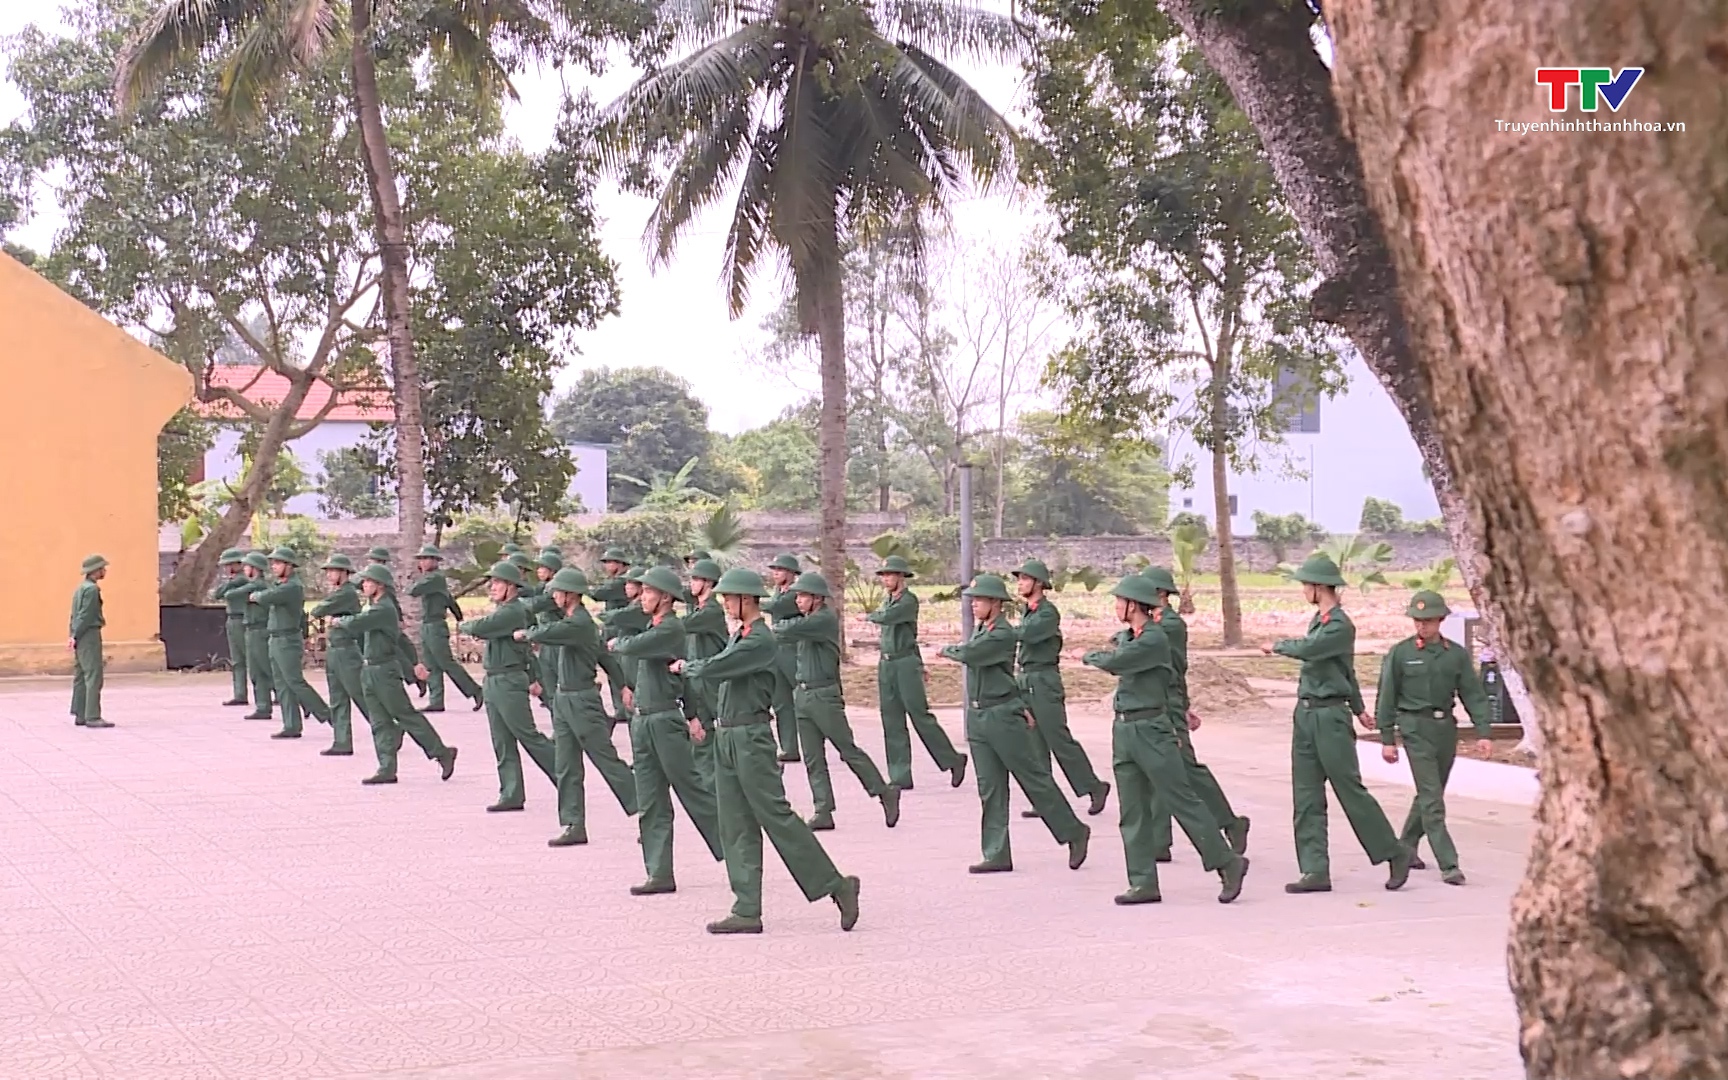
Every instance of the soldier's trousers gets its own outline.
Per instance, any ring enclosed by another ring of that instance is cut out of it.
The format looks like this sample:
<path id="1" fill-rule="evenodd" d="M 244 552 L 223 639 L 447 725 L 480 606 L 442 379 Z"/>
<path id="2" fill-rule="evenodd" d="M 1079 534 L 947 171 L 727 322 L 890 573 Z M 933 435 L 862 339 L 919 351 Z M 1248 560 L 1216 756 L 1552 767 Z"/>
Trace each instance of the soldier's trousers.
<path id="1" fill-rule="evenodd" d="M 379 775 L 393 777 L 397 776 L 398 758 L 404 735 L 413 739 L 431 760 L 436 760 L 448 753 L 448 748 L 427 718 L 414 708 L 401 679 L 400 670 L 394 662 L 376 664 L 367 663 L 362 667 L 361 679 L 366 706 L 363 712 L 371 728 Z"/>
<path id="2" fill-rule="evenodd" d="M 776 668 L 776 678 L 772 706 L 778 738 L 779 752 L 783 755 L 797 756 L 799 749 L 797 714 L 792 673 L 795 669 L 795 653 L 789 656 L 783 649 Z"/>
<path id="3" fill-rule="evenodd" d="M 528 692 L 529 674 L 522 671 L 488 673 L 482 690 L 500 781 L 499 805 L 520 806 L 526 803 L 521 751 L 526 750 L 534 762 L 555 785 L 555 753 L 552 741 L 534 725 Z"/>
<path id="4" fill-rule="evenodd" d="M 1084 830 L 1072 807 L 1056 786 L 1052 775 L 1040 759 L 1025 718 L 1025 705 L 1016 697 L 1004 703 L 967 711 L 967 736 L 982 807 L 981 846 L 985 862 L 1012 862 L 1009 828 L 1009 779 L 1016 781 L 1057 842 L 1066 845 L 1078 838 Z"/>
<path id="5" fill-rule="evenodd" d="M 1209 768 L 1198 760 L 1194 750 L 1192 736 L 1184 717 L 1171 717 L 1171 726 L 1181 749 L 1182 762 L 1191 786 L 1220 828 L 1224 829 L 1235 823 L 1237 816 L 1213 773 Z M 1170 855 L 1173 836 L 1172 819 L 1168 807 L 1157 805 L 1151 826 L 1154 849 L 1161 857 Z"/>
<path id="6" fill-rule="evenodd" d="M 434 622 L 422 622 L 420 632 L 420 641 L 423 662 L 428 670 L 427 691 L 427 707 L 437 709 L 445 707 L 445 676 L 449 678 L 464 697 L 477 702 L 481 700 L 481 687 L 454 657 L 451 649 L 449 625 L 441 620 Z"/>
<path id="7" fill-rule="evenodd" d="M 231 700 L 241 702 L 248 701 L 248 671 L 246 635 L 243 616 L 229 616 L 225 622 L 232 681 L 232 689 Z"/>
<path id="8" fill-rule="evenodd" d="M 1362 783 L 1350 711 L 1344 704 L 1309 706 L 1298 705 L 1293 715 L 1292 772 L 1294 830 L 1299 869 L 1304 875 L 1330 876 L 1326 787 L 1329 783 L 1364 850 L 1374 865 L 1391 860 L 1402 849 L 1382 808 Z"/>
<path id="9" fill-rule="evenodd" d="M 1066 712 L 1065 691 L 1059 670 L 1053 668 L 1023 671 L 1020 681 L 1022 694 L 1037 723 L 1030 731 L 1035 751 L 1048 766 L 1053 757 L 1076 796 L 1089 797 L 1102 786 L 1085 750 L 1071 733 Z"/>
<path id="10" fill-rule="evenodd" d="M 307 681 L 303 669 L 304 645 L 299 630 L 269 634 L 268 645 L 273 681 L 280 694 L 284 732 L 302 732 L 302 711 L 328 723 L 331 719 L 329 706 Z"/>
<path id="11" fill-rule="evenodd" d="M 716 756 L 717 797 L 722 847 L 734 901 L 732 915 L 760 919 L 764 832 L 809 902 L 832 895 L 843 879 L 832 861 L 805 821 L 792 808 L 786 797 L 774 734 L 765 723 L 718 728 Z"/>
<path id="12" fill-rule="evenodd" d="M 832 743 L 841 758 L 872 798 L 880 797 L 887 785 L 880 771 L 867 753 L 857 745 L 846 715 L 841 687 L 837 684 L 826 687 L 795 688 L 794 694 L 800 730 L 799 740 L 816 813 L 831 814 L 836 807 L 826 752 L 827 743 Z"/>
<path id="13" fill-rule="evenodd" d="M 1450 715 L 1440 718 L 1399 714 L 1398 723 L 1415 786 L 1415 797 L 1402 829 L 1400 842 L 1413 852 L 1425 835 L 1441 870 L 1458 868 L 1458 854 L 1446 823 L 1444 791 L 1456 758 L 1458 731 L 1455 719 Z"/>
<path id="14" fill-rule="evenodd" d="M 1229 865 L 1235 857 L 1224 840 L 1219 825 L 1193 787 L 1170 715 L 1162 712 L 1128 718 L 1119 715 L 1113 727 L 1113 767 L 1128 880 L 1131 888 L 1159 891 L 1156 857 L 1159 853 L 1153 826 L 1160 815 L 1171 813 L 1201 855 L 1203 867 L 1211 872 Z"/>
<path id="15" fill-rule="evenodd" d="M 590 687 L 574 691 L 560 691 L 555 695 L 553 717 L 554 771 L 560 825 L 585 829 L 585 780 L 584 755 L 595 766 L 627 815 L 635 815 L 637 811 L 636 781 L 631 766 L 621 759 L 612 740 L 612 725 L 603 710 L 597 687 Z"/>
<path id="16" fill-rule="evenodd" d="M 248 675 L 253 691 L 252 701 L 255 713 L 271 714 L 275 696 L 275 682 L 272 675 L 272 662 L 270 657 L 268 632 L 262 628 L 246 630 L 246 659 Z"/>
<path id="17" fill-rule="evenodd" d="M 686 680 L 686 704 L 701 723 L 706 733 L 706 739 L 694 744 L 693 753 L 696 766 L 706 785 L 712 790 L 715 780 L 715 719 L 717 711 L 717 701 L 711 688 L 697 681 Z"/>
<path id="18" fill-rule="evenodd" d="M 363 662 L 360 648 L 356 645 L 330 647 L 326 654 L 326 677 L 333 738 L 332 749 L 352 751 L 352 712 L 357 707 L 365 718 L 367 711 L 362 683 Z"/>
<path id="19" fill-rule="evenodd" d="M 636 784 L 640 840 L 648 879 L 667 882 L 674 879 L 673 838 L 674 815 L 672 801 L 674 793 L 717 862 L 723 858 L 715 790 L 703 779 L 696 764 L 688 728 L 680 709 L 638 714 L 630 720 L 633 770 Z"/>
<path id="20" fill-rule="evenodd" d="M 79 724 L 102 719 L 101 697 L 104 680 L 104 663 L 102 635 L 98 629 L 88 631 L 77 639 L 73 653 L 74 665 L 70 712 Z"/>
<path id="21" fill-rule="evenodd" d="M 903 789 L 913 788 L 911 739 L 908 730 L 908 720 L 940 770 L 953 771 L 963 759 L 929 708 L 924 682 L 924 668 L 921 656 L 911 655 L 878 661 L 879 710 L 882 720 L 889 782 Z"/>

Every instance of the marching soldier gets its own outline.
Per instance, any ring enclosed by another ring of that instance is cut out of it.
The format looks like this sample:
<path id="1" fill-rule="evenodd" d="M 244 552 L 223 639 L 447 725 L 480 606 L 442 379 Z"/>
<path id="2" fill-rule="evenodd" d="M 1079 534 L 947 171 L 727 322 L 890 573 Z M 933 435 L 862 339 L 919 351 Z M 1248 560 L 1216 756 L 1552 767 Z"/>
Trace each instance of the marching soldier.
<path id="1" fill-rule="evenodd" d="M 335 623 L 349 635 L 362 641 L 363 662 L 361 683 L 365 705 L 361 712 L 371 726 L 378 771 L 360 782 L 365 785 L 397 784 L 398 757 L 404 734 L 410 736 L 441 769 L 441 778 L 448 781 L 454 770 L 458 749 L 445 744 L 425 716 L 414 708 L 403 684 L 411 678 L 425 679 L 425 668 L 414 663 L 413 646 L 401 628 L 401 615 L 394 593 L 393 577 L 385 565 L 372 562 L 357 576 L 368 605 L 361 613 L 336 617 Z"/>
<path id="2" fill-rule="evenodd" d="M 941 656 L 966 666 L 966 736 L 972 752 L 983 813 L 981 835 L 982 861 L 968 868 L 971 873 L 980 874 L 1012 871 L 1008 807 L 1008 779 L 1015 779 L 1058 843 L 1069 848 L 1069 869 L 1078 869 L 1086 859 L 1091 832 L 1056 788 L 1050 769 L 1041 765 L 1029 730 L 1036 723 L 1023 698 L 1013 672 L 1018 635 L 1002 613 L 1009 596 L 1003 579 L 990 573 L 977 576 L 962 595 L 971 603 L 976 627 L 970 642 L 942 647 Z"/>
<path id="3" fill-rule="evenodd" d="M 1377 691 L 1377 724 L 1386 763 L 1398 762 L 1397 738 L 1401 732 L 1416 790 L 1399 842 L 1411 852 L 1411 869 L 1427 868 L 1416 854 L 1418 844 L 1426 835 L 1447 885 L 1466 884 L 1445 818 L 1444 792 L 1456 755 L 1458 731 L 1453 702 L 1461 701 L 1475 728 L 1479 753 L 1492 750 L 1489 702 L 1467 650 L 1440 635 L 1441 623 L 1450 612 L 1442 595 L 1428 590 L 1415 593 L 1406 611 L 1414 621 L 1416 634 L 1398 643 L 1385 657 Z"/>
<path id="4" fill-rule="evenodd" d="M 1096 816 L 1104 810 L 1112 785 L 1098 777 L 1085 751 L 1070 731 L 1066 710 L 1065 691 L 1059 667 L 1063 642 L 1060 611 L 1046 593 L 1052 578 L 1045 563 L 1035 559 L 1026 561 L 1015 573 L 1017 590 L 1027 607 L 1019 625 L 1019 686 L 1035 720 L 1029 734 L 1035 753 L 1048 764 L 1053 756 L 1076 795 L 1089 798 L 1088 816 Z M 1022 816 L 1037 817 L 1034 810 L 1025 810 Z"/>
<path id="5" fill-rule="evenodd" d="M 722 574 L 719 565 L 705 556 L 691 564 L 689 614 L 683 619 L 688 639 L 688 660 L 706 660 L 725 649 L 729 636 L 725 612 L 714 589 Z M 714 727 L 717 705 L 714 689 L 697 679 L 686 679 L 686 698 L 708 736 L 695 744 L 695 760 L 710 788 L 714 780 Z"/>
<path id="6" fill-rule="evenodd" d="M 301 711 L 309 712 L 322 723 L 330 724 L 332 719 L 329 706 L 307 682 L 303 671 L 305 602 L 304 589 L 298 575 L 298 556 L 288 548 L 279 546 L 268 557 L 275 584 L 250 594 L 247 602 L 268 609 L 267 625 L 272 673 L 281 701 L 284 727 L 271 738 L 296 739 L 302 737 Z"/>
<path id="7" fill-rule="evenodd" d="M 1339 602 L 1338 591 L 1346 585 L 1335 563 L 1326 554 L 1311 555 L 1293 574 L 1302 585 L 1306 600 L 1317 608 L 1306 637 L 1262 645 L 1263 653 L 1301 660 L 1297 705 L 1294 713 L 1292 763 L 1295 839 L 1301 878 L 1285 886 L 1287 893 L 1330 892 L 1326 786 L 1330 784 L 1370 862 L 1390 866 L 1386 889 L 1399 890 L 1409 877 L 1411 854 L 1394 833 L 1383 809 L 1362 784 L 1351 722 L 1353 712 L 1369 727 L 1354 669 L 1355 628 Z"/>
<path id="8" fill-rule="evenodd" d="M 364 718 L 367 708 L 364 701 L 362 649 L 360 639 L 339 622 L 340 617 L 361 613 L 361 601 L 358 589 L 349 581 L 355 568 L 347 555 L 334 554 L 322 565 L 329 591 L 325 599 L 312 608 L 312 617 L 329 619 L 325 667 L 334 735 L 332 747 L 320 752 L 322 756 L 352 756 L 352 709 L 358 705 Z"/>
<path id="9" fill-rule="evenodd" d="M 1159 809 L 1168 808 L 1200 853 L 1204 868 L 1218 873 L 1223 887 L 1218 902 L 1227 904 L 1238 898 L 1250 862 L 1229 849 L 1218 825 L 1190 784 L 1176 730 L 1186 723 L 1185 709 L 1171 695 L 1173 668 L 1168 638 L 1152 617 L 1161 601 L 1150 579 L 1133 574 L 1121 580 L 1113 590 L 1118 619 L 1128 626 L 1113 637 L 1110 649 L 1089 652 L 1082 661 L 1119 678 L 1114 697 L 1113 762 L 1129 888 L 1114 899 L 1119 906 L 1159 902 L 1161 898 L 1151 826 Z"/>
<path id="10" fill-rule="evenodd" d="M 261 551 L 247 552 L 243 560 L 247 583 L 232 590 L 229 595 L 239 594 L 246 605 L 244 620 L 246 664 L 253 691 L 253 711 L 245 719 L 272 720 L 276 695 L 269 650 L 268 609 L 251 602 L 252 595 L 269 587 L 267 577 L 271 566 Z"/>
<path id="11" fill-rule="evenodd" d="M 606 611 L 616 611 L 629 605 L 631 597 L 626 591 L 626 576 L 631 569 L 630 560 L 619 548 L 607 548 L 601 556 L 600 565 L 605 576 L 600 580 L 590 584 L 592 598 L 603 604 Z"/>
<path id="12" fill-rule="evenodd" d="M 915 575 L 902 556 L 890 556 L 876 573 L 888 594 L 880 608 L 866 617 L 881 628 L 878 669 L 879 711 L 882 720 L 889 781 L 902 791 L 913 790 L 911 741 L 908 720 L 940 770 L 951 774 L 951 786 L 957 788 L 964 782 L 967 760 L 955 747 L 928 707 L 924 665 L 918 646 L 919 599 L 907 584 Z"/>
<path id="13" fill-rule="evenodd" d="M 381 565 L 387 569 L 391 560 L 391 553 L 388 548 L 381 546 L 374 546 L 367 551 L 368 565 Z"/>
<path id="14" fill-rule="evenodd" d="M 713 562 L 713 556 L 707 550 L 695 549 L 683 557 L 687 573 L 694 573 L 694 569 L 697 563 L 705 561 Z"/>
<path id="15" fill-rule="evenodd" d="M 98 554 L 85 558 L 81 565 L 82 580 L 75 590 L 69 622 L 68 650 L 73 655 L 73 682 L 70 709 L 76 725 L 91 728 L 110 728 L 114 725 L 102 717 L 101 696 L 104 678 L 104 662 L 102 632 L 105 622 L 99 582 L 105 577 L 108 560 Z"/>
<path id="16" fill-rule="evenodd" d="M 426 671 L 427 703 L 424 713 L 445 712 L 445 676 L 449 677 L 461 694 L 472 701 L 474 712 L 483 708 L 482 694 L 479 686 L 452 654 L 447 616 L 453 616 L 460 622 L 464 613 L 451 595 L 441 564 L 444 558 L 436 546 L 426 545 L 416 555 L 416 565 L 421 576 L 410 589 L 410 595 L 421 601 L 420 646 Z"/>
<path id="17" fill-rule="evenodd" d="M 247 606 L 246 591 L 241 587 L 248 583 L 243 564 L 244 553 L 235 547 L 223 551 L 218 564 L 227 572 L 215 585 L 211 598 L 224 602 L 226 609 L 226 631 L 233 688 L 231 698 L 224 702 L 224 706 L 249 706 L 247 682 L 248 668 L 246 661 L 245 615 Z"/>
<path id="18" fill-rule="evenodd" d="M 640 604 L 643 567 L 630 567 L 619 580 L 618 586 L 622 591 L 623 606 L 615 608 L 608 606 L 599 616 L 603 641 L 608 644 L 620 637 L 642 632 L 648 627 L 649 617 Z M 615 717 L 620 721 L 627 720 L 631 712 L 625 691 L 634 684 L 635 660 L 624 656 L 620 662 L 624 680 L 611 686 Z"/>
<path id="19" fill-rule="evenodd" d="M 765 832 L 809 902 L 832 897 L 839 911 L 841 930 L 851 931 L 859 915 L 859 878 L 841 875 L 806 823 L 792 809 L 786 797 L 769 714 L 776 687 L 777 645 L 760 611 L 760 602 L 769 592 L 755 572 L 740 567 L 724 573 L 717 586 L 728 614 L 740 627 L 724 651 L 705 661 L 676 661 L 674 669 L 718 686 L 716 773 L 723 852 L 735 901 L 729 915 L 706 926 L 711 934 L 761 934 L 762 836 Z"/>
<path id="20" fill-rule="evenodd" d="M 524 750 L 555 785 L 555 753 L 551 740 L 535 726 L 530 705 L 529 646 L 515 638 L 516 631 L 529 628 L 529 612 L 518 596 L 524 580 L 520 569 L 513 561 L 495 563 L 488 575 L 488 592 L 496 607 L 490 615 L 461 622 L 459 631 L 485 641 L 483 698 L 493 744 L 500 783 L 499 801 L 487 807 L 488 812 L 523 811 L 526 799 L 520 751 Z"/>
<path id="21" fill-rule="evenodd" d="M 798 727 L 793 690 L 797 659 L 796 647 L 779 641 L 778 671 L 781 677 L 775 691 L 774 710 L 780 747 L 778 761 L 785 763 L 799 761 Z M 792 585 L 802 570 L 799 561 L 792 553 L 782 553 L 771 562 L 769 569 L 775 592 L 761 608 L 775 630 L 801 617 Z"/>

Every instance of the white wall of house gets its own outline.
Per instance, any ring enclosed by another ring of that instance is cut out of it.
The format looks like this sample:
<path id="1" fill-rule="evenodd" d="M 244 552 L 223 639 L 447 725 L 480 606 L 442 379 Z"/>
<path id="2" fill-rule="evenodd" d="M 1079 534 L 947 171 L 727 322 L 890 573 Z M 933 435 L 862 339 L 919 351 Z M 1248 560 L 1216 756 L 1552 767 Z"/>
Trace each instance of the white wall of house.
<path id="1" fill-rule="evenodd" d="M 1263 454 L 1260 472 L 1229 477 L 1228 485 L 1236 504 L 1230 527 L 1233 535 L 1253 535 L 1253 511 L 1275 514 L 1301 513 L 1333 533 L 1354 533 L 1358 528 L 1362 504 L 1369 495 L 1399 504 L 1408 520 L 1436 517 L 1439 511 L 1419 453 L 1400 413 L 1363 361 L 1352 353 L 1346 364 L 1348 388 L 1338 396 L 1318 402 L 1318 432 L 1286 434 L 1283 447 L 1270 447 Z M 1171 516 L 1186 510 L 1216 519 L 1210 455 L 1184 438 L 1170 448 L 1173 461 L 1192 458 L 1195 476 L 1193 488 L 1171 487 L 1170 504 Z"/>
<path id="2" fill-rule="evenodd" d="M 286 507 L 288 513 L 320 517 L 319 496 L 316 490 L 322 482 L 323 471 L 320 462 L 320 453 L 357 446 L 371 433 L 371 424 L 354 421 L 326 421 L 287 445 L 303 471 L 312 490 L 289 501 Z M 227 428 L 220 430 L 205 459 L 205 478 L 237 482 L 241 473 L 241 463 L 238 451 L 239 432 Z"/>
<path id="3" fill-rule="evenodd" d="M 608 448 L 602 444 L 572 443 L 566 446 L 577 468 L 569 485 L 569 495 L 581 499 L 585 514 L 604 514 L 607 510 L 609 493 Z"/>

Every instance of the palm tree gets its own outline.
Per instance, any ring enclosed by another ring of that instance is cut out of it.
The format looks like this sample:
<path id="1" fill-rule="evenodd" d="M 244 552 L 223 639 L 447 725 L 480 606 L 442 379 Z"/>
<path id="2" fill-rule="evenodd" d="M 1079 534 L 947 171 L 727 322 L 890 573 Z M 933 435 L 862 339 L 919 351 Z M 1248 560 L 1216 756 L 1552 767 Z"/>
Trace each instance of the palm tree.
<path id="1" fill-rule="evenodd" d="M 913 251 L 922 251 L 922 214 L 943 208 L 968 180 L 985 187 L 1006 173 L 1012 136 L 1007 122 L 933 52 L 955 51 L 985 58 L 1007 58 L 1015 52 L 1017 32 L 1009 20 L 953 0 L 660 0 L 658 15 L 676 45 L 689 46 L 688 55 L 643 77 L 604 112 L 606 162 L 619 171 L 653 158 L 671 163 L 647 231 L 654 259 L 663 264 L 700 211 L 737 190 L 722 268 L 733 317 L 743 313 L 753 272 L 766 258 L 779 257 L 790 269 L 797 326 L 820 342 L 820 560 L 838 597 L 844 585 L 847 372 L 845 359 L 842 254 L 849 242 L 909 223 Z"/>

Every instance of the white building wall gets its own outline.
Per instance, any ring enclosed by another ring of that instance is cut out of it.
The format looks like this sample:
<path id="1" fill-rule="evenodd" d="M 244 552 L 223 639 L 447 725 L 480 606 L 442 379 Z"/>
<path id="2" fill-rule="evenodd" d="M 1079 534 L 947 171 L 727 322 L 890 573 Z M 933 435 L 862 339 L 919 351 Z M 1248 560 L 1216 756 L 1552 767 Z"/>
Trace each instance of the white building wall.
<path id="1" fill-rule="evenodd" d="M 322 481 L 323 473 L 319 453 L 356 446 L 370 434 L 371 425 L 355 421 L 326 421 L 298 439 L 290 441 L 287 445 L 305 474 L 312 491 L 289 500 L 286 507 L 288 513 L 320 517 L 318 489 Z M 205 460 L 205 478 L 239 482 L 241 463 L 238 451 L 239 432 L 225 428 L 220 430 Z"/>
<path id="2" fill-rule="evenodd" d="M 569 494 L 580 499 L 586 514 L 603 514 L 607 512 L 609 491 L 608 448 L 600 444 L 572 443 L 567 448 L 576 467 L 569 486 Z"/>

